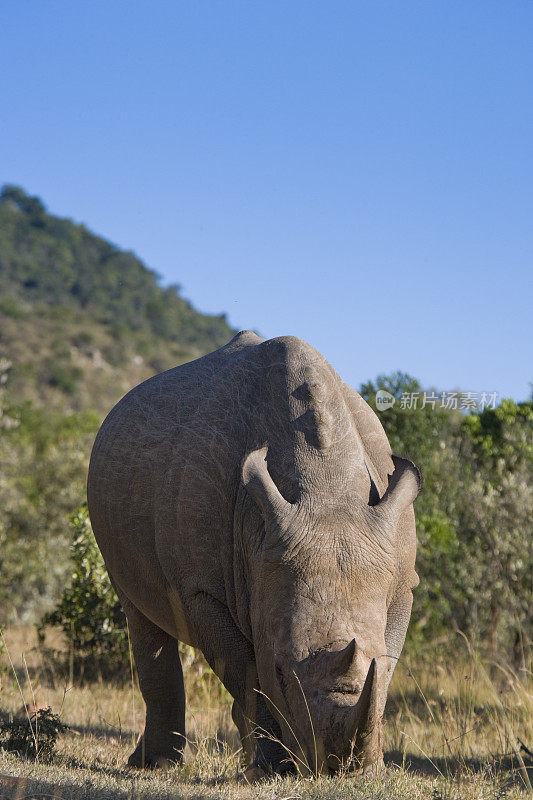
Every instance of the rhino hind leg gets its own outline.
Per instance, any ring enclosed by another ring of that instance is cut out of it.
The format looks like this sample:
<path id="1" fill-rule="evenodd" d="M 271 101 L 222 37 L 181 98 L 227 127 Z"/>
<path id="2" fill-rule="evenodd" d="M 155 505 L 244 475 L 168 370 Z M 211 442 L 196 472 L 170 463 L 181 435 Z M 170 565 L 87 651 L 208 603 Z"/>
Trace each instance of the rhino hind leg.
<path id="1" fill-rule="evenodd" d="M 178 648 L 178 641 L 159 628 L 140 612 L 120 593 L 119 596 L 127 617 L 132 648 L 139 680 L 139 684 L 146 707 L 145 730 L 128 761 L 129 766 L 144 768 L 165 767 L 182 761 L 185 744 L 185 694 L 182 668 Z"/>

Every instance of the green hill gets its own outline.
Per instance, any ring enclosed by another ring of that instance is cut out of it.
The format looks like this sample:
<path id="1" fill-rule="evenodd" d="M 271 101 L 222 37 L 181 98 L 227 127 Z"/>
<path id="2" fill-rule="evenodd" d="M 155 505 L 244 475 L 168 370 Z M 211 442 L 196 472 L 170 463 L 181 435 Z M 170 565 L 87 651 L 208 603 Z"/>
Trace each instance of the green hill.
<path id="1" fill-rule="evenodd" d="M 94 436 L 103 417 L 126 391 L 152 374 L 190 360 L 225 343 L 235 334 L 223 317 L 200 314 L 180 294 L 176 287 L 161 288 L 157 275 L 131 253 L 123 251 L 74 222 L 48 214 L 42 202 L 14 186 L 5 186 L 0 195 L 0 624 L 9 619 L 35 620 L 58 597 L 70 569 L 68 516 L 84 501 L 87 464 Z"/>
<path id="2" fill-rule="evenodd" d="M 150 375 L 203 354 L 225 343 L 234 333 L 223 315 L 211 316 L 199 313 L 181 296 L 177 287 L 161 288 L 156 273 L 146 267 L 133 253 L 124 251 L 89 231 L 85 226 L 48 214 L 40 199 L 28 195 L 19 187 L 5 186 L 0 196 L 0 358 L 10 361 L 9 394 L 19 400 L 29 399 L 41 407 L 51 405 L 77 409 L 92 408 L 103 414 L 129 388 Z"/>

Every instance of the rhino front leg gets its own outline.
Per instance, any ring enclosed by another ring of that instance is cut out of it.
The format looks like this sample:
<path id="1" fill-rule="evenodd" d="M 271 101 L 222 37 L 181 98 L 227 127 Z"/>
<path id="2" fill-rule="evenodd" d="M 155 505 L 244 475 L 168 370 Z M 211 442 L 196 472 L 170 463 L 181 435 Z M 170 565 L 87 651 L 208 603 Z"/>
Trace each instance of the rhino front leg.
<path id="1" fill-rule="evenodd" d="M 252 764 L 255 756 L 254 727 L 250 720 L 246 716 L 238 703 L 234 700 L 232 707 L 232 719 L 238 730 L 241 741 L 245 763 Z"/>
<path id="2" fill-rule="evenodd" d="M 253 714 L 254 722 L 245 715 L 239 703 L 235 701 L 232 708 L 232 717 L 240 735 L 246 764 L 258 768 L 259 772 L 250 774 L 260 777 L 260 773 L 273 773 L 283 774 L 295 772 L 294 765 L 288 759 L 288 753 L 283 746 L 281 730 L 277 722 L 270 713 L 263 698 L 258 696 Z"/>
<path id="3" fill-rule="evenodd" d="M 234 698 L 232 717 L 239 731 L 247 765 L 259 768 L 264 773 L 283 773 L 291 769 L 292 765 L 287 762 L 287 752 L 281 742 L 281 729 L 270 713 L 262 696 L 258 693 L 259 685 L 253 647 L 236 626 L 227 607 L 215 598 L 203 592 L 194 597 L 194 608 L 188 607 L 189 614 L 199 646 L 211 667 Z"/>
<path id="4" fill-rule="evenodd" d="M 128 761 L 128 766 L 153 768 L 181 762 L 185 745 L 185 695 L 182 669 L 178 649 L 178 642 L 150 621 L 129 602 L 123 595 L 119 595 L 127 617 L 131 642 L 141 690 L 146 706 L 145 730 Z"/>

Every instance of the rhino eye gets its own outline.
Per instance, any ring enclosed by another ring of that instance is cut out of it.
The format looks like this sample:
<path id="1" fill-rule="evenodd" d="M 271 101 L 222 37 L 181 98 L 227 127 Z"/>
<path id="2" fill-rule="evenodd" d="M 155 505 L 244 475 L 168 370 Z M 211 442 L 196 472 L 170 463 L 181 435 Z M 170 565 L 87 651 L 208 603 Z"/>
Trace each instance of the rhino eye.
<path id="1" fill-rule="evenodd" d="M 284 696 L 285 696 L 287 686 L 286 684 L 286 680 L 284 675 L 283 670 L 279 662 L 275 662 L 275 671 L 277 680 L 281 690 Z"/>
<path id="2" fill-rule="evenodd" d="M 330 692 L 338 694 L 351 695 L 359 695 L 361 692 L 361 687 L 358 685 L 354 686 L 350 685 L 342 685 L 331 688 Z"/>

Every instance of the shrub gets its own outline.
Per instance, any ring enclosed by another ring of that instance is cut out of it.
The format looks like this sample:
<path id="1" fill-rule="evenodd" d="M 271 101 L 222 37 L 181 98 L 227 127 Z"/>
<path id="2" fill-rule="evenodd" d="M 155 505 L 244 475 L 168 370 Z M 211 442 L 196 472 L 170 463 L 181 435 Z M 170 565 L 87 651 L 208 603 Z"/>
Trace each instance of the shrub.
<path id="1" fill-rule="evenodd" d="M 45 363 L 45 368 L 47 381 L 49 385 L 59 389 L 67 395 L 74 395 L 78 384 L 83 377 L 84 373 L 83 369 L 78 366 L 62 363 L 52 359 L 47 359 Z"/>
<path id="2" fill-rule="evenodd" d="M 71 584 L 64 591 L 56 609 L 43 617 L 38 629 L 39 639 L 44 643 L 44 628 L 49 625 L 62 627 L 68 646 L 68 653 L 49 653 L 55 666 L 69 669 L 71 678 L 90 680 L 98 678 L 127 680 L 131 675 L 126 618 L 111 584 L 93 534 L 86 504 L 69 518 L 75 535 L 70 549 L 73 568 Z"/>
<path id="3" fill-rule="evenodd" d="M 6 720 L 0 723 L 0 747 L 9 752 L 15 752 L 27 758 L 47 761 L 51 759 L 58 735 L 67 730 L 68 726 L 61 722 L 59 716 L 53 713 L 50 707 L 36 711 L 27 718 L 16 718 L 12 720 Z"/>

